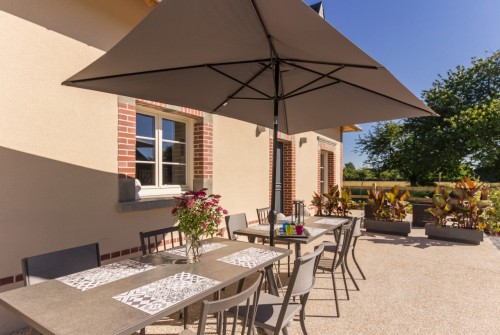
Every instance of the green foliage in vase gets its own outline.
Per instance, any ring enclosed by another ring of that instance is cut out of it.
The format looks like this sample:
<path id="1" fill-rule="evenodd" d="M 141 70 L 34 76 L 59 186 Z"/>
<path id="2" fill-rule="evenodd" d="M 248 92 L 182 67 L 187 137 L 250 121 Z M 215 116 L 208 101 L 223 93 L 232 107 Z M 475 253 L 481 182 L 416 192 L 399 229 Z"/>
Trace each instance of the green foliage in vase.
<path id="1" fill-rule="evenodd" d="M 179 224 L 179 230 L 186 235 L 195 239 L 205 235 L 212 237 L 217 234 L 223 236 L 223 229 L 218 229 L 222 221 L 222 216 L 228 214 L 227 210 L 223 209 L 219 203 L 220 199 L 220 195 L 206 195 L 206 188 L 199 191 L 189 191 L 176 198 L 178 202 L 172 211 L 172 214 L 177 217 Z"/>

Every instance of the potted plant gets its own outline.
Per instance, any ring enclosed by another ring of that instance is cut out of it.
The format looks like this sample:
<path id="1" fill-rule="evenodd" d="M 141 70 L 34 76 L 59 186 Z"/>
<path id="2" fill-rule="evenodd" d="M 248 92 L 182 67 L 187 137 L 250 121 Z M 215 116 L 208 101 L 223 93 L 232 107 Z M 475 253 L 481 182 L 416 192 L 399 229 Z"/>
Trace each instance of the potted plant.
<path id="1" fill-rule="evenodd" d="M 374 184 L 372 188 L 368 192 L 368 206 L 372 208 L 374 219 L 365 219 L 365 227 L 367 232 L 374 232 L 407 236 L 411 231 L 411 223 L 407 221 L 403 221 L 406 217 L 407 209 L 410 203 L 407 201 L 410 197 L 410 193 L 408 191 L 400 192 L 397 185 L 387 192 L 379 191 Z"/>
<path id="2" fill-rule="evenodd" d="M 433 207 L 428 210 L 438 221 L 434 224 L 430 223 L 426 224 L 426 234 L 429 238 L 434 239 L 453 241 L 474 244 L 480 244 L 483 240 L 483 230 L 487 227 L 484 213 L 492 207 L 492 203 L 488 199 L 488 189 L 482 185 L 476 183 L 467 177 L 463 177 L 460 181 L 456 182 L 455 187 L 450 189 L 440 186 L 436 187 L 436 192 L 433 197 Z"/>
<path id="3" fill-rule="evenodd" d="M 199 261 L 202 254 L 202 240 L 204 236 L 208 236 L 212 237 L 217 234 L 222 235 L 224 230 L 218 228 L 222 220 L 222 216 L 228 214 L 227 210 L 223 209 L 219 204 L 220 195 L 206 195 L 206 188 L 199 191 L 189 191 L 176 198 L 178 200 L 177 204 L 172 211 L 172 214 L 177 217 L 180 231 L 185 235 L 186 243 L 186 256 L 189 263 L 195 263 Z"/>
<path id="4" fill-rule="evenodd" d="M 488 199 L 491 201 L 491 207 L 483 213 L 484 219 L 485 217 L 488 233 L 495 236 L 500 236 L 500 189 L 490 191 Z"/>
<path id="5" fill-rule="evenodd" d="M 325 215 L 327 216 L 348 217 L 351 210 L 358 207 L 358 205 L 352 198 L 352 191 L 348 188 L 343 188 L 338 185 L 333 185 L 326 193 L 320 194 L 316 192 L 313 193 L 313 198 L 309 207 L 310 208 L 315 210 L 315 216 L 321 216 Z"/>

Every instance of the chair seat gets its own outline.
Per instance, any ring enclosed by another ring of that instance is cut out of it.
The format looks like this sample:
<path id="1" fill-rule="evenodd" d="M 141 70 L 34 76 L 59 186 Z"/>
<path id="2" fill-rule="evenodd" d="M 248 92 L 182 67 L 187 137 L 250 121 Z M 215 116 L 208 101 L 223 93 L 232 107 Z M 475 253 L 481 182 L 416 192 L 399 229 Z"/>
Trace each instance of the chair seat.
<path id="1" fill-rule="evenodd" d="M 321 258 L 318 264 L 318 270 L 324 270 L 331 271 L 333 263 L 333 259 L 332 258 L 322 257 Z"/>
<path id="2" fill-rule="evenodd" d="M 324 242 L 323 243 L 324 247 L 324 251 L 335 253 L 337 251 L 338 245 L 337 243 L 330 241 L 326 241 Z"/>
<path id="3" fill-rule="evenodd" d="M 274 330 L 276 327 L 280 312 L 282 307 L 283 302 L 282 298 L 262 292 L 260 294 L 258 307 L 254 325 L 260 328 Z M 301 304 L 290 301 L 287 307 L 283 321 L 284 326 L 285 325 L 292 321 L 295 315 L 299 313 L 302 307 Z M 239 308 L 239 316 L 241 317 L 245 315 L 246 311 L 246 306 L 242 303 Z M 235 310 L 236 309 L 232 308 L 229 311 L 234 314 Z"/>

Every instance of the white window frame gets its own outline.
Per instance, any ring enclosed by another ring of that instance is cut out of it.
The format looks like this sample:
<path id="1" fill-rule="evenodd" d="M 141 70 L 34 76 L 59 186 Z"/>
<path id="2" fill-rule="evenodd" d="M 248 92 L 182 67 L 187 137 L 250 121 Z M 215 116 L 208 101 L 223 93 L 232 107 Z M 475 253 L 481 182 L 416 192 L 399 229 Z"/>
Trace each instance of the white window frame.
<path id="1" fill-rule="evenodd" d="M 155 171 L 156 185 L 143 185 L 138 196 L 145 197 L 172 196 L 181 194 L 187 190 L 192 188 L 192 183 L 194 172 L 193 162 L 194 152 L 193 139 L 194 141 L 194 120 L 191 118 L 183 117 L 178 115 L 141 106 L 137 108 L 136 113 L 154 117 L 155 121 L 155 163 L 156 167 Z M 164 185 L 159 183 L 163 180 L 162 145 L 162 119 L 170 120 L 186 124 L 186 185 Z M 135 161 L 135 164 L 142 162 Z"/>

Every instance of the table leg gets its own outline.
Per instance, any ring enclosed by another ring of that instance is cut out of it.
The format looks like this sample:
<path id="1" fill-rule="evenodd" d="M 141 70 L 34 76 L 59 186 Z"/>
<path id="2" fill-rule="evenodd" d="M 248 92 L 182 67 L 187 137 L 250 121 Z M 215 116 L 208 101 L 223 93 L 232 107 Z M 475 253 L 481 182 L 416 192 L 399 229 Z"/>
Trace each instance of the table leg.
<path id="1" fill-rule="evenodd" d="M 274 276 L 272 267 L 274 266 L 270 265 L 265 268 L 265 273 L 266 277 L 269 287 L 269 293 L 276 296 L 279 296 L 278 291 L 277 285 Z"/>
<path id="2" fill-rule="evenodd" d="M 295 249 L 296 259 L 300 257 L 301 257 L 301 243 L 295 243 Z"/>

